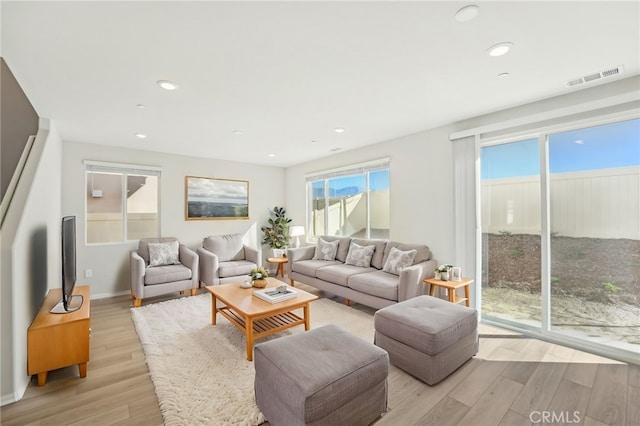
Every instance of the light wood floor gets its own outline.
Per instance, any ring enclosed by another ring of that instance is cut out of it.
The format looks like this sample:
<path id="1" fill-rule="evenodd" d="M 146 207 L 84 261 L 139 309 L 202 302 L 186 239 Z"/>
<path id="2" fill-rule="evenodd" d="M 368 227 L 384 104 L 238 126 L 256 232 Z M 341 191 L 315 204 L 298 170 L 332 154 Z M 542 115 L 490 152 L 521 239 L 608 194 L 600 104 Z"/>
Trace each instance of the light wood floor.
<path id="1" fill-rule="evenodd" d="M 389 380 L 388 412 L 376 422 L 376 426 L 417 425 L 486 425 L 575 424 L 589 426 L 614 425 L 640 426 L 640 367 L 621 363 L 585 353 L 481 325 L 480 351 L 475 357 L 438 385 L 430 387 L 391 365 Z M 34 379 L 21 401 L 1 407 L 1 425 L 161 425 L 163 421 L 141 347 L 130 317 L 131 299 L 123 296 L 92 301 L 91 359 L 86 379 L 79 378 L 76 366 L 51 372 L 45 387 L 39 388 Z M 321 295 L 325 294 L 300 283 L 301 288 Z M 372 313 L 370 308 L 354 304 L 353 308 Z M 168 299 L 164 297 L 147 300 L 145 304 Z"/>

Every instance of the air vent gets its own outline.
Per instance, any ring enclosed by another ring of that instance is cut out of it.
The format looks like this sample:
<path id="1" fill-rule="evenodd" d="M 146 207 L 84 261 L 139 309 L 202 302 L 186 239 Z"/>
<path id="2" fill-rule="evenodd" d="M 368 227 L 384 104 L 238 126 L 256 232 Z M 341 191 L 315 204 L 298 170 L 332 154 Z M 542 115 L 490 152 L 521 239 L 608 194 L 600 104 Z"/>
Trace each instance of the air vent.
<path id="1" fill-rule="evenodd" d="M 566 86 L 571 87 L 585 83 L 595 81 L 600 79 L 614 76 L 623 73 L 623 65 L 588 75 L 565 82 Z"/>

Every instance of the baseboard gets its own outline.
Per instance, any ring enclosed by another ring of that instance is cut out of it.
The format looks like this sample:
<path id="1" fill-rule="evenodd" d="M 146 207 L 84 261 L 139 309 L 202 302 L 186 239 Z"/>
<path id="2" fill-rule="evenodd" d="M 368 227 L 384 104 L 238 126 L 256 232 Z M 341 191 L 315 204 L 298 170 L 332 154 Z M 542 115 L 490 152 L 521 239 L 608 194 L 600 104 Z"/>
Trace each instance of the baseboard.
<path id="1" fill-rule="evenodd" d="M 130 290 L 123 290 L 125 291 L 120 291 L 111 293 L 107 293 L 91 294 L 91 295 L 90 299 L 93 300 L 107 298 L 114 297 L 131 294 Z"/>
<path id="2" fill-rule="evenodd" d="M 24 382 L 19 384 L 21 389 L 10 394 L 0 396 L 0 406 L 2 406 L 16 402 L 22 399 L 31 380 L 31 376 L 24 376 Z"/>

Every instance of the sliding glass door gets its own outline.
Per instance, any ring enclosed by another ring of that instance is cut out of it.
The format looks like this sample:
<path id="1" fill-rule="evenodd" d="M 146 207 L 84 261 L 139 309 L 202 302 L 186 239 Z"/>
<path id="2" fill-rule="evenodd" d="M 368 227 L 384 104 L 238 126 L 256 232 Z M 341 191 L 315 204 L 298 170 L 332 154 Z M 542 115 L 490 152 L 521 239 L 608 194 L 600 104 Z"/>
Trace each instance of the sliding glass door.
<path id="1" fill-rule="evenodd" d="M 481 145 L 481 198 L 482 264 L 481 311 L 483 319 L 540 334 L 601 352 L 618 351 L 628 360 L 640 354 L 640 119 L 629 120 L 563 131 L 542 132 L 532 137 Z"/>
<path id="2" fill-rule="evenodd" d="M 551 134 L 548 138 L 549 164 L 551 284 L 550 298 L 551 330 L 590 341 L 637 351 L 640 347 L 640 160 L 639 119 Z"/>
<path id="3" fill-rule="evenodd" d="M 516 322 L 522 325 L 541 328 L 541 285 L 540 272 L 541 268 L 540 233 L 540 168 L 538 138 L 516 141 L 483 147 L 481 151 L 482 167 L 481 176 L 482 258 L 482 317 L 509 322 Z"/>

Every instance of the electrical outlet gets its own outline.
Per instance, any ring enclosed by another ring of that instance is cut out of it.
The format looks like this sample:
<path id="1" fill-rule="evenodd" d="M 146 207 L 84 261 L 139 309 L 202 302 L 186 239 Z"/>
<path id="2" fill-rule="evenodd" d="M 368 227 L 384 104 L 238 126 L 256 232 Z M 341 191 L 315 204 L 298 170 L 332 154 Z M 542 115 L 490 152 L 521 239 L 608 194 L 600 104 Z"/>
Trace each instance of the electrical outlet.
<path id="1" fill-rule="evenodd" d="M 88 278 L 92 277 L 92 270 L 90 269 L 85 269 L 85 277 Z"/>

